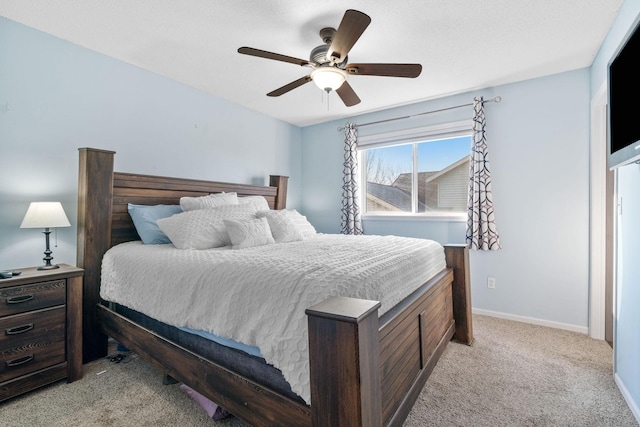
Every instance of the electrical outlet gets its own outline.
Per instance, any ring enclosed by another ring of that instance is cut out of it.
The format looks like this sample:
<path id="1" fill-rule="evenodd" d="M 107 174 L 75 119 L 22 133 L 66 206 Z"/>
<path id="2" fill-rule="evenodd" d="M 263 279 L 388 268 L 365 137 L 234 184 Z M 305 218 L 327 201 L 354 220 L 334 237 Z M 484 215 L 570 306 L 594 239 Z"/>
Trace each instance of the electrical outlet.
<path id="1" fill-rule="evenodd" d="M 487 280 L 487 287 L 491 289 L 495 289 L 496 281 L 497 280 L 493 277 L 488 277 Z"/>

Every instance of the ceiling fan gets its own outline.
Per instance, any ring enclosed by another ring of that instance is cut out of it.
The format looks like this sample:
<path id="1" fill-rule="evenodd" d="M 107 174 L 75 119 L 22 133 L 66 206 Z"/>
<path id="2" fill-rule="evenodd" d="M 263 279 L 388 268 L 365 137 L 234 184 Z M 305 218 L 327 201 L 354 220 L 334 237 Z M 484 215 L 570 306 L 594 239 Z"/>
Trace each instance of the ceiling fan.
<path id="1" fill-rule="evenodd" d="M 337 30 L 329 27 L 321 29 L 319 34 L 325 44 L 315 47 L 310 54 L 310 59 L 306 60 L 248 47 L 242 47 L 238 49 L 238 53 L 311 67 L 313 69 L 310 74 L 285 85 L 267 94 L 267 96 L 276 97 L 284 94 L 311 81 L 315 83 L 319 88 L 328 92 L 334 90 L 344 103 L 348 107 L 358 104 L 361 100 L 347 81 L 347 76 L 351 75 L 399 77 L 414 78 L 420 75 L 422 68 L 421 64 L 367 63 L 348 63 L 348 53 L 370 23 L 371 19 L 367 14 L 351 9 L 346 11 Z"/>

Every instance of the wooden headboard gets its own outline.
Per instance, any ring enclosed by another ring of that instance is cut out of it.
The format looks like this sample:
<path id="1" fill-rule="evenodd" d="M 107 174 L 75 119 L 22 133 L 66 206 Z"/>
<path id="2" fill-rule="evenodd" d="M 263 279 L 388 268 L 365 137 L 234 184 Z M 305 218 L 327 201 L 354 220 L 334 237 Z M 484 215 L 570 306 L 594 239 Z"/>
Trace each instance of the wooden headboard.
<path id="1" fill-rule="evenodd" d="M 195 197 L 220 192 L 235 192 L 240 196 L 259 195 L 265 197 L 272 209 L 285 209 L 286 203 L 288 177 L 271 175 L 269 186 L 262 186 L 137 174 L 113 172 L 115 152 L 90 148 L 79 148 L 77 265 L 85 270 L 84 278 L 83 315 L 83 355 L 84 363 L 107 355 L 107 339 L 98 329 L 95 305 L 101 302 L 99 295 L 101 263 L 104 253 L 115 244 L 140 239 L 126 208 L 128 203 L 148 205 L 163 204 L 179 204 L 180 197 L 187 196 Z"/>

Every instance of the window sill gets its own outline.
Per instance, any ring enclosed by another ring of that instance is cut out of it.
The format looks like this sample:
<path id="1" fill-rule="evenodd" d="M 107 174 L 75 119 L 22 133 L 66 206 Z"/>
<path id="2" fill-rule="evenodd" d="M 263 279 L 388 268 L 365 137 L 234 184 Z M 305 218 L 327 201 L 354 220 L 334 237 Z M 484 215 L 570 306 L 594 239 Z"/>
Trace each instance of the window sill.
<path id="1" fill-rule="evenodd" d="M 442 214 L 406 214 L 402 215 L 394 214 L 363 214 L 360 218 L 364 221 L 423 221 L 446 222 L 467 222 L 467 213 L 461 213 L 456 214 L 446 213 Z"/>

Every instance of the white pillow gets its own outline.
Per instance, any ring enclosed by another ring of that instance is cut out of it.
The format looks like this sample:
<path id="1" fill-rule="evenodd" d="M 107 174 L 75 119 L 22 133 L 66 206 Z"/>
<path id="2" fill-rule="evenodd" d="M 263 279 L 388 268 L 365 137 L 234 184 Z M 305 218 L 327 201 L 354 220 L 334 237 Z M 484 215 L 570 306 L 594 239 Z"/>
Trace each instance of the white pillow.
<path id="1" fill-rule="evenodd" d="M 210 194 L 206 196 L 194 197 L 189 197 L 185 196 L 180 198 L 180 206 L 184 212 L 226 205 L 238 205 L 238 200 L 237 193 L 233 192 L 227 193 L 221 193 Z"/>
<path id="2" fill-rule="evenodd" d="M 243 204 L 248 203 L 254 204 L 258 211 L 263 210 L 269 210 L 270 207 L 266 199 L 262 196 L 239 196 L 238 199 L 239 204 Z"/>
<path id="3" fill-rule="evenodd" d="M 240 249 L 271 244 L 275 243 L 270 230 L 268 222 L 266 218 L 258 218 L 247 220 L 224 220 L 225 226 L 231 240 L 232 245 L 232 249 Z"/>
<path id="4" fill-rule="evenodd" d="M 300 230 L 302 234 L 305 238 L 311 236 L 316 235 L 317 232 L 314 226 L 307 220 L 306 216 L 301 215 L 299 212 L 294 209 L 287 210 L 290 214 L 294 224 Z"/>
<path id="5" fill-rule="evenodd" d="M 286 210 L 261 210 L 256 213 L 257 218 L 265 218 L 268 222 L 273 237 L 276 243 L 281 243 L 304 240 L 304 236 L 297 226 L 294 224 L 291 213 Z"/>
<path id="6" fill-rule="evenodd" d="M 196 210 L 177 214 L 170 217 L 157 220 L 158 226 L 169 238 L 176 248 L 183 249 L 206 249 L 230 245 L 231 241 L 223 221 L 227 219 L 244 220 L 255 218 L 255 208 L 252 204 L 240 205 L 236 204 Z"/>

